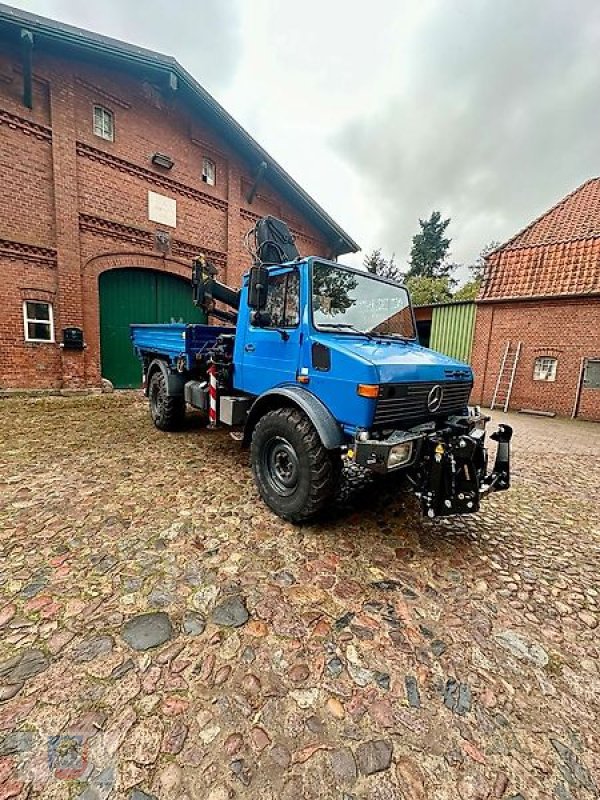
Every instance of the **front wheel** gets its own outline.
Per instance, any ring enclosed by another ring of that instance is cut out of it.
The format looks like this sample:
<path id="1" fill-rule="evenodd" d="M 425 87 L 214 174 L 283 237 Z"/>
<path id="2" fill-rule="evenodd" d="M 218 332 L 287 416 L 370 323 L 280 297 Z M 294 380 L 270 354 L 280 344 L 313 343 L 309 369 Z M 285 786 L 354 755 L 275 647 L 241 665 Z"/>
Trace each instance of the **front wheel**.
<path id="1" fill-rule="evenodd" d="M 251 464 L 258 490 L 265 503 L 277 514 L 285 520 L 297 523 L 313 518 L 334 496 L 339 484 L 342 467 L 340 450 L 328 450 L 324 447 L 316 430 L 306 415 L 296 408 L 282 408 L 267 413 L 259 420 L 253 433 L 251 445 Z"/>
<path id="2" fill-rule="evenodd" d="M 150 381 L 148 393 L 151 418 L 158 429 L 165 431 L 170 431 L 178 429 L 182 425 L 185 414 L 185 403 L 184 398 L 168 396 L 165 378 L 162 372 L 158 370 L 152 376 Z"/>

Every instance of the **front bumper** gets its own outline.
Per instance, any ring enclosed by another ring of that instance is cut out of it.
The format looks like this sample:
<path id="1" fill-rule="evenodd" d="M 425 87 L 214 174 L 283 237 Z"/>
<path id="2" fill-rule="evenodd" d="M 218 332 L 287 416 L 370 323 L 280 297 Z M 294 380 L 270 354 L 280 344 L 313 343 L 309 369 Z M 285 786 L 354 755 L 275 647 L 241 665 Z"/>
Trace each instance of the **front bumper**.
<path id="1" fill-rule="evenodd" d="M 507 490 L 510 485 L 510 444 L 513 429 L 503 424 L 490 437 L 498 444 L 493 471 L 487 472 L 488 457 L 485 442 L 485 428 L 489 418 L 477 413 L 467 415 L 451 417 L 439 426 L 433 423 L 404 431 L 396 431 L 384 439 L 356 439 L 351 452 L 353 460 L 359 465 L 384 474 L 402 470 L 407 476 L 426 516 L 432 517 L 471 513 L 478 511 L 481 498 L 490 492 Z"/>

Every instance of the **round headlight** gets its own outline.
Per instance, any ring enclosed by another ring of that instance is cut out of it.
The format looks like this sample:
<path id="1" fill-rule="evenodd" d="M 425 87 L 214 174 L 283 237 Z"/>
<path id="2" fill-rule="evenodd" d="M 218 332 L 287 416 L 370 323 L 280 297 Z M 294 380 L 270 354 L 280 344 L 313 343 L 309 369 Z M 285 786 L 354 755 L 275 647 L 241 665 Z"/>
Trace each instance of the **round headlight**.
<path id="1" fill-rule="evenodd" d="M 392 447 L 388 456 L 388 468 L 399 467 L 409 462 L 412 456 L 413 442 L 406 442 Z"/>

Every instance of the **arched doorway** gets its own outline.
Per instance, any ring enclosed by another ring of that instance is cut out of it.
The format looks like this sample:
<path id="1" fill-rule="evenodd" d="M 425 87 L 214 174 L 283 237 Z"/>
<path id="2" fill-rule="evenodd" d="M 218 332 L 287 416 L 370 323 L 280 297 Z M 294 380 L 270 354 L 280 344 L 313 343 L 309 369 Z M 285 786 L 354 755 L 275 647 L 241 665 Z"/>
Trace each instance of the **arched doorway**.
<path id="1" fill-rule="evenodd" d="M 190 282 L 173 274 L 138 268 L 120 268 L 101 273 L 99 277 L 101 372 L 102 376 L 110 380 L 116 388 L 138 388 L 141 383 L 141 366 L 138 358 L 134 355 L 131 343 L 129 325 L 136 323 L 205 322 L 204 315 L 193 305 Z"/>

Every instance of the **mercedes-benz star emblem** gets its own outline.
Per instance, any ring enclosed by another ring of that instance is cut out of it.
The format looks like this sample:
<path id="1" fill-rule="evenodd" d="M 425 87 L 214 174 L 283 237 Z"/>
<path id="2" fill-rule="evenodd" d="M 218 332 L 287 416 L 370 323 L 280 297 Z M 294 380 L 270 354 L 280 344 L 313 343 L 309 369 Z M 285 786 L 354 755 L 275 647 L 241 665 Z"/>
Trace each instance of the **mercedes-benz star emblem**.
<path id="1" fill-rule="evenodd" d="M 440 385 L 433 386 L 428 395 L 427 402 L 427 406 L 429 411 L 433 413 L 437 412 L 442 404 L 443 398 L 443 387 Z"/>

